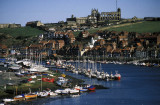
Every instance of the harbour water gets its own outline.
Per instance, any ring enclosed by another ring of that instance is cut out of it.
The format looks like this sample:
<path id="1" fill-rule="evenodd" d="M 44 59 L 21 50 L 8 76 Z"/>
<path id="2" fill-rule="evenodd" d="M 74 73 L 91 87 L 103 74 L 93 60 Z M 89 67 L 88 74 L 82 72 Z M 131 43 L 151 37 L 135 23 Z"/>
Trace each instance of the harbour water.
<path id="1" fill-rule="evenodd" d="M 91 79 L 82 75 L 73 74 L 69 72 L 65 72 L 64 70 L 60 70 L 66 74 L 73 76 L 77 78 L 85 80 L 85 83 L 92 84 L 97 84 L 102 85 L 106 87 L 109 87 L 109 89 L 101 89 L 94 91 L 96 92 L 82 93 L 81 95 L 77 96 L 65 96 L 55 97 L 39 98 L 35 100 L 29 101 L 24 101 L 17 104 L 24 105 L 160 105 L 160 68 L 152 67 L 144 67 L 140 66 L 128 65 L 102 64 L 102 68 L 105 72 L 112 73 L 116 70 L 120 73 L 122 77 L 120 81 L 99 81 L 96 79 Z"/>

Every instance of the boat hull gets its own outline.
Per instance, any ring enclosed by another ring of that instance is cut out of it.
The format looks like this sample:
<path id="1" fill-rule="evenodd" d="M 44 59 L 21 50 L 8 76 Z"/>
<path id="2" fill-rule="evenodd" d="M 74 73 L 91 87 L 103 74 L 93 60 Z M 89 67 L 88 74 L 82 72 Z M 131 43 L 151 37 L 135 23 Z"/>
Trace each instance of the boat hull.
<path id="1" fill-rule="evenodd" d="M 34 95 L 25 95 L 25 99 L 30 99 L 37 98 L 37 94 L 32 94 Z"/>
<path id="2" fill-rule="evenodd" d="M 25 97 L 22 95 L 18 95 L 14 97 L 14 101 L 20 101 L 25 100 Z"/>
<path id="3" fill-rule="evenodd" d="M 88 90 L 91 91 L 95 91 L 96 87 L 95 89 L 95 86 L 91 85 L 93 86 L 88 87 Z"/>

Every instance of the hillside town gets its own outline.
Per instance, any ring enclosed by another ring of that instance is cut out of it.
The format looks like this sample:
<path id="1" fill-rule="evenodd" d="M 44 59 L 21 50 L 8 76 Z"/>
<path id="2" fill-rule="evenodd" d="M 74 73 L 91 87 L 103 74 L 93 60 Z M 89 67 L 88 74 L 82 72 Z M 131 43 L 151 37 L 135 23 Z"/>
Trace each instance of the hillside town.
<path id="1" fill-rule="evenodd" d="M 19 46 L 15 45 L 11 46 L 7 46 L 1 42 L 0 47 L 0 53 L 1 57 L 5 57 L 13 55 L 23 58 L 32 56 L 33 58 L 37 55 L 41 54 L 43 58 L 52 58 L 57 57 L 66 60 L 75 60 L 78 56 L 82 57 L 88 57 L 89 59 L 94 58 L 101 60 L 107 60 L 111 59 L 118 60 L 119 58 L 124 59 L 128 59 L 132 60 L 137 59 L 150 59 L 148 58 L 159 59 L 160 57 L 160 32 L 148 33 L 142 33 L 122 31 L 120 32 L 104 30 L 104 31 L 96 29 L 98 30 L 92 34 L 87 30 L 94 29 L 99 27 L 106 26 L 128 23 L 135 23 L 141 21 L 158 21 L 159 18 L 146 17 L 143 19 L 138 19 L 136 16 L 131 19 L 121 19 L 121 10 L 119 7 L 116 12 L 98 12 L 98 9 L 92 9 L 91 14 L 86 17 L 75 18 L 72 14 L 71 18 L 67 18 L 65 22 L 61 21 L 57 23 L 48 23 L 44 24 L 39 21 L 31 21 L 26 23 L 26 26 L 29 27 L 37 28 L 45 32 L 34 38 L 36 43 L 31 43 L 27 46 L 22 46 L 24 45 Z M 22 27 L 18 24 L 0 24 L 1 28 L 7 28 Z M 78 35 L 75 35 L 75 32 L 79 32 Z"/>

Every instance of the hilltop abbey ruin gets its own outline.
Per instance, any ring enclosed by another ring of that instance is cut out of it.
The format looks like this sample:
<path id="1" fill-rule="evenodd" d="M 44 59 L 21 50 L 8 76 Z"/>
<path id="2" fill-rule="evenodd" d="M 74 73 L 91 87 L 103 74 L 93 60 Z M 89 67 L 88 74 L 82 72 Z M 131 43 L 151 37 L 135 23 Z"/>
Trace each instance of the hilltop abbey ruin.
<path id="1" fill-rule="evenodd" d="M 109 21 L 120 21 L 121 19 L 121 9 L 119 8 L 118 7 L 117 11 L 113 12 L 101 12 L 101 13 L 97 10 L 99 9 L 93 9 L 91 10 L 91 14 L 86 17 L 78 17 L 80 18 L 74 17 L 74 15 L 71 16 L 71 18 L 67 18 L 67 19 L 66 21 L 68 26 L 77 26 L 86 24 L 89 25 L 94 25 L 103 24 Z"/>

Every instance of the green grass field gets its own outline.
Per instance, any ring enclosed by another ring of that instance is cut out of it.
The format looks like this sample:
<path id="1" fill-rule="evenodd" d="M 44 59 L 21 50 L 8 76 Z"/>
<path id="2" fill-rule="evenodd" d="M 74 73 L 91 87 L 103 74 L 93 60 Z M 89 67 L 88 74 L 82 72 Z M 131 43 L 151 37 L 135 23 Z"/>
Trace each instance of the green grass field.
<path id="1" fill-rule="evenodd" d="M 21 36 L 35 36 L 43 33 L 44 31 L 34 28 L 30 27 L 22 27 L 18 28 L 6 28 L 0 29 L 0 33 L 8 34 L 14 37 Z"/>
<path id="2" fill-rule="evenodd" d="M 106 30 L 112 31 L 112 30 L 120 32 L 121 31 L 136 32 L 141 33 L 150 32 L 151 33 L 156 32 L 160 32 L 160 27 L 159 29 L 160 25 L 160 21 L 145 21 L 141 23 L 137 23 L 133 24 L 131 23 L 130 25 L 118 27 L 112 27 L 112 26 Z"/>
<path id="3" fill-rule="evenodd" d="M 88 30 L 90 34 L 96 33 L 99 29 L 100 30 L 105 31 L 103 30 L 114 31 L 120 32 L 123 31 L 133 32 L 144 33 L 149 32 L 151 33 L 156 32 L 160 32 L 160 27 L 159 29 L 160 25 L 160 21 L 143 21 L 145 22 L 130 23 L 120 24 L 118 25 L 108 26 L 92 29 L 90 29 Z M 79 32 L 78 30 L 78 32 L 74 32 L 76 38 L 78 36 Z"/>

